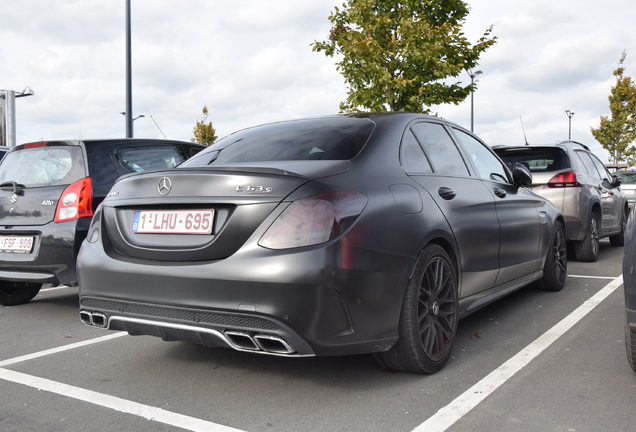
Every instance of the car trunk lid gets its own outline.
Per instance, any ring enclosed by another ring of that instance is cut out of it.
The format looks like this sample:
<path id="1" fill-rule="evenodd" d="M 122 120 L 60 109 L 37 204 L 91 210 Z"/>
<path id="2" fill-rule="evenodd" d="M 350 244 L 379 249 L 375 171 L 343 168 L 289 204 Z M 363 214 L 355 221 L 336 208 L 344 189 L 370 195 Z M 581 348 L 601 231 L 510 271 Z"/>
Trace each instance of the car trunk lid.
<path id="1" fill-rule="evenodd" d="M 270 223 L 275 219 L 277 206 L 292 192 L 310 180 L 346 171 L 349 167 L 348 161 L 315 161 L 295 164 L 294 172 L 291 164 L 281 162 L 264 168 L 254 165 L 205 168 L 187 168 L 125 176 L 117 182 L 104 202 L 102 218 L 105 218 L 105 243 L 122 255 L 136 258 L 165 261 L 206 261 L 226 258 L 238 250 L 265 222 Z"/>

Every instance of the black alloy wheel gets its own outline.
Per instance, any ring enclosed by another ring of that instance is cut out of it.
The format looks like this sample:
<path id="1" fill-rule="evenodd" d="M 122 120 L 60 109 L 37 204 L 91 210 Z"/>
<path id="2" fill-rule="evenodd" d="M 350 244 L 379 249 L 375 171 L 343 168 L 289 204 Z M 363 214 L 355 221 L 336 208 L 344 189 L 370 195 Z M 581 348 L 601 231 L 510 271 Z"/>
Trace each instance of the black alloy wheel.
<path id="1" fill-rule="evenodd" d="M 441 246 L 433 244 L 426 247 L 420 257 L 413 276 L 408 283 L 399 326 L 399 339 L 389 351 L 377 354 L 376 358 L 382 367 L 406 372 L 431 374 L 442 368 L 450 356 L 457 332 L 458 316 L 457 278 L 454 264 L 447 253 Z"/>
<path id="2" fill-rule="evenodd" d="M 542 279 L 539 280 L 539 287 L 544 290 L 549 291 L 561 291 L 564 285 L 567 275 L 567 242 L 563 223 L 557 221 L 551 239 L 551 243 L 547 253 L 546 260 L 544 266 L 544 273 Z"/>

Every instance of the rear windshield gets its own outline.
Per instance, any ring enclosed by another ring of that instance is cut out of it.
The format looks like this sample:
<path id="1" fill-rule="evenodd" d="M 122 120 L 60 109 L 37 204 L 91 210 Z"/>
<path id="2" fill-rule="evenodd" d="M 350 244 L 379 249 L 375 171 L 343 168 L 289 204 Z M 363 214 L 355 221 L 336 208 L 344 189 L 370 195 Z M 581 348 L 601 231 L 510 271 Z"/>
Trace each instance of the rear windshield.
<path id="1" fill-rule="evenodd" d="M 183 163 L 180 167 L 196 167 L 214 164 L 271 161 L 332 160 L 346 160 L 354 158 L 364 146 L 374 129 L 374 124 L 367 119 L 334 117 L 330 118 L 293 121 L 260 126 L 240 131 L 218 141 L 209 148 Z"/>
<path id="2" fill-rule="evenodd" d="M 623 183 L 636 183 L 636 172 L 619 172 L 621 171 L 615 173 L 619 176 L 620 176 L 623 181 Z"/>
<path id="3" fill-rule="evenodd" d="M 136 172 L 155 170 L 163 170 L 173 168 L 187 159 L 187 156 L 181 147 L 173 146 L 158 146 L 156 147 L 143 147 L 127 148 L 118 150 L 117 155 L 119 162 L 130 170 Z"/>
<path id="4" fill-rule="evenodd" d="M 506 164 L 511 170 L 516 162 L 522 163 L 528 167 L 532 173 L 549 172 L 567 169 L 571 169 L 571 164 L 568 156 L 561 148 L 544 148 L 512 149 L 498 148 L 494 150 L 497 154 Z"/>
<path id="5" fill-rule="evenodd" d="M 85 177 L 84 159 L 81 148 L 77 146 L 41 146 L 39 147 L 25 148 L 7 153 L 0 166 L 0 184 L 8 182 L 14 182 L 25 187 L 40 187 L 45 186 L 68 185 Z"/>

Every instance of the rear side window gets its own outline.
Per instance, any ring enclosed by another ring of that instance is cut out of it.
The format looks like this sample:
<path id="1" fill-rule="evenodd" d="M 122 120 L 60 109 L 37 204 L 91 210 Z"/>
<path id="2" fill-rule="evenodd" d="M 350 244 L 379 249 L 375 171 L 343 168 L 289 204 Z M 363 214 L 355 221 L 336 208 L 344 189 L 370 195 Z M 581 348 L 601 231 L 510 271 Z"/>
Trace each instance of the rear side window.
<path id="1" fill-rule="evenodd" d="M 407 130 L 407 131 L 402 142 L 401 151 L 401 159 L 404 170 L 409 174 L 432 173 L 432 169 L 422 149 L 416 139 L 411 130 Z"/>
<path id="2" fill-rule="evenodd" d="M 354 158 L 364 146 L 374 129 L 374 124 L 368 120 L 359 118 L 327 118 L 292 121 L 259 126 L 237 132 L 218 141 L 214 145 L 185 162 L 181 167 L 196 167 L 214 164 L 271 161 L 332 160 L 346 160 Z"/>
<path id="3" fill-rule="evenodd" d="M 186 155 L 182 148 L 169 146 L 162 146 L 160 147 L 139 147 L 119 149 L 117 152 L 117 158 L 120 163 L 129 170 L 133 172 L 140 172 L 144 171 L 168 169 L 173 168 L 187 159 L 189 155 Z"/>
<path id="4" fill-rule="evenodd" d="M 85 177 L 86 173 L 82 149 L 77 146 L 39 146 L 37 147 L 25 148 L 8 153 L 0 165 L 0 184 L 8 182 L 15 182 L 26 187 L 40 187 L 47 186 L 68 185 Z"/>
<path id="5" fill-rule="evenodd" d="M 512 169 L 515 163 L 519 162 L 525 165 L 534 173 L 549 172 L 563 170 L 571 168 L 571 163 L 567 154 L 561 148 L 520 148 L 510 149 L 500 148 L 494 150 L 509 168 Z"/>

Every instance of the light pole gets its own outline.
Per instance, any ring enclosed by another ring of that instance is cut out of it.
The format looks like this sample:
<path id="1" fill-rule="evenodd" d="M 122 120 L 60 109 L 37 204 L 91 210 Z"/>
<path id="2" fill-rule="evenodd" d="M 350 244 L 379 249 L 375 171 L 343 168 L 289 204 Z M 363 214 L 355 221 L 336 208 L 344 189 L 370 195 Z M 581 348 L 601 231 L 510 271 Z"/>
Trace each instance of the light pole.
<path id="1" fill-rule="evenodd" d="M 16 92 L 12 90 L 0 90 L 0 145 L 15 146 L 16 144 L 15 100 L 17 98 L 35 95 L 34 92 L 30 87 L 26 87 L 22 92 Z"/>
<path id="2" fill-rule="evenodd" d="M 568 117 L 568 125 L 569 123 L 568 130 L 568 140 L 571 140 L 571 120 L 572 116 L 576 113 L 569 111 L 571 110 L 565 110 L 566 114 Z"/>
<path id="3" fill-rule="evenodd" d="M 132 83 L 131 72 L 132 68 L 131 41 L 131 7 L 130 0 L 126 0 L 126 109 L 125 113 L 126 121 L 126 138 L 133 138 L 132 97 Z"/>
<path id="4" fill-rule="evenodd" d="M 472 70 L 468 70 L 470 78 L 471 78 L 471 114 L 470 129 L 472 133 L 474 130 L 474 91 L 473 87 L 475 79 L 478 75 L 484 73 L 480 70 L 473 72 Z"/>

